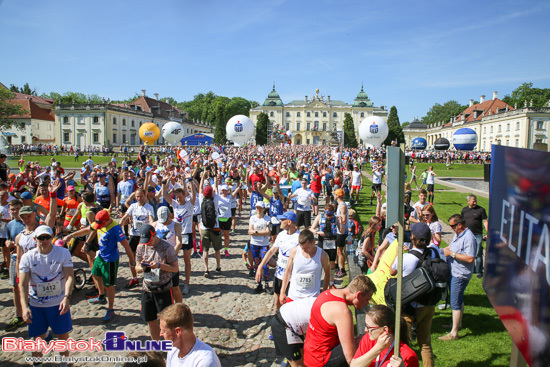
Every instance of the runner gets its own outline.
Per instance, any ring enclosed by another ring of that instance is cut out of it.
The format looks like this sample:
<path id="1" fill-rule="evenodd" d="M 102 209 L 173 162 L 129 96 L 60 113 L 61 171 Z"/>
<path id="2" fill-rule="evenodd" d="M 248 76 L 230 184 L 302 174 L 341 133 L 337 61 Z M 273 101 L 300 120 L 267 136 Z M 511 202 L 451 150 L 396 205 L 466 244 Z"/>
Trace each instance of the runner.
<path id="1" fill-rule="evenodd" d="M 335 262 L 337 255 L 336 243 L 337 233 L 337 219 L 335 215 L 334 204 L 327 203 L 324 208 L 324 212 L 320 214 L 316 217 L 312 226 L 312 232 L 318 236 L 318 246 L 326 252 L 329 258 L 330 268 L 330 279 L 329 288 L 335 288 L 334 284 L 335 268 Z"/>
<path id="2" fill-rule="evenodd" d="M 311 216 L 312 208 L 311 203 L 318 201 L 311 189 L 307 188 L 307 180 L 302 178 L 300 182 L 302 187 L 298 189 L 291 194 L 289 198 L 297 198 L 296 208 L 297 220 L 297 227 L 299 228 L 303 225 L 307 230 L 311 225 Z"/>
<path id="3" fill-rule="evenodd" d="M 263 292 L 262 279 L 265 283 L 265 291 L 273 295 L 273 290 L 269 285 L 270 278 L 269 269 L 267 263 L 269 259 L 265 262 L 263 261 L 269 249 L 269 237 L 271 233 L 271 218 L 265 214 L 265 203 L 260 200 L 255 203 L 256 214 L 250 217 L 248 234 L 251 236 L 250 241 L 250 247 L 257 275 L 260 264 L 262 264 L 263 270 L 260 277 L 256 276 L 256 280 L 258 284 L 253 293 L 259 294 Z"/>

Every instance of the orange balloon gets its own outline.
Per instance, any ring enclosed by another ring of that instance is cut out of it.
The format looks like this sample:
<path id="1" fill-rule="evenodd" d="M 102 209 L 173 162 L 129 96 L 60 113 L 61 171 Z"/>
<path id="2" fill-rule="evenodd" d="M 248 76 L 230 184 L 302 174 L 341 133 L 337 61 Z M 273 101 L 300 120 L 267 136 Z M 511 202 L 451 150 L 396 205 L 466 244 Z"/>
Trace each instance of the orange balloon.
<path id="1" fill-rule="evenodd" d="M 146 145 L 151 144 L 158 140 L 158 139 L 160 135 L 160 130 L 157 125 L 151 122 L 147 122 L 147 123 L 142 124 L 139 129 L 139 134 L 140 138 L 144 141 Z"/>

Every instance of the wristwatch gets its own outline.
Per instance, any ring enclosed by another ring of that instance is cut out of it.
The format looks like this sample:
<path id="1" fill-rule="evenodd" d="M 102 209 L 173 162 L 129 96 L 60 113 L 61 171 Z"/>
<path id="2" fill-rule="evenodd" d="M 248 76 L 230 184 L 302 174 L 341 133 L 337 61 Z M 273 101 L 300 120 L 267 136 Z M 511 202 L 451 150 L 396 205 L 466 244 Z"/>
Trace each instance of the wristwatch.
<path id="1" fill-rule="evenodd" d="M 129 263 L 131 264 L 130 265 L 133 267 L 137 266 L 136 265 L 136 262 L 134 261 Z"/>
<path id="2" fill-rule="evenodd" d="M 258 234 L 258 231 L 256 229 L 255 234 Z"/>
<path id="3" fill-rule="evenodd" d="M 69 294 L 65 295 L 64 294 L 64 298 L 66 298 L 71 299 L 71 295 Z"/>
<path id="4" fill-rule="evenodd" d="M 451 256 L 454 260 L 456 258 L 456 254 L 457 253 L 453 252 L 452 251 Z"/>

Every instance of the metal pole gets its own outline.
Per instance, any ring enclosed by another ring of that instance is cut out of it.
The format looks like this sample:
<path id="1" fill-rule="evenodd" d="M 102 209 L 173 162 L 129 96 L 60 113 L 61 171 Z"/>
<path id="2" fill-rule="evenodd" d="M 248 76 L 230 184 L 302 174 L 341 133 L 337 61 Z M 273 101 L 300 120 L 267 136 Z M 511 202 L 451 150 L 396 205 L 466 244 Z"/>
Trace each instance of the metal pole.
<path id="1" fill-rule="evenodd" d="M 395 318 L 395 340 L 394 355 L 399 356 L 399 343 L 401 331 L 400 328 L 401 310 L 402 290 L 403 254 L 404 232 L 404 151 L 403 153 L 404 146 L 402 143 L 401 148 L 395 147 L 387 147 L 386 151 L 388 172 L 387 175 L 387 189 L 386 189 L 388 200 L 387 216 L 386 225 L 398 223 L 398 254 L 397 287 Z"/>

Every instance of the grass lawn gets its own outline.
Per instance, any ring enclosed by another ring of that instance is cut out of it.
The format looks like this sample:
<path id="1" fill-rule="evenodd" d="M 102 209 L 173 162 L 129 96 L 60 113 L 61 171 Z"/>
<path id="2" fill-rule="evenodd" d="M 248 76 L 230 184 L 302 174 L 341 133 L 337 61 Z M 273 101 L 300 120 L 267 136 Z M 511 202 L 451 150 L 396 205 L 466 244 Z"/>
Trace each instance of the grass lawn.
<path id="1" fill-rule="evenodd" d="M 82 168 L 82 163 L 88 159 L 88 155 L 80 156 L 78 161 L 75 161 L 74 156 L 57 155 L 53 156 L 46 156 L 28 155 L 23 157 L 26 161 L 30 161 L 34 162 L 38 161 L 42 167 L 51 166 L 51 158 L 55 158 L 56 161 L 60 162 L 62 167 L 66 169 L 69 168 Z M 102 156 L 92 156 L 92 160 L 93 160 L 95 164 L 104 165 L 108 164 L 111 160 L 111 156 Z M 7 162 L 10 167 L 17 167 L 19 157 L 17 159 L 10 157 Z M 117 160 L 120 165 L 123 159 L 123 155 L 117 155 Z"/>
<path id="2" fill-rule="evenodd" d="M 440 177 L 476 177 L 483 178 L 484 170 L 483 164 L 461 164 L 456 163 L 451 165 L 449 170 L 446 169 L 445 163 L 416 163 L 417 169 L 416 173 L 418 181 L 422 173 L 431 166 L 433 165 L 435 173 Z M 405 167 L 410 181 L 410 166 Z"/>
<path id="3" fill-rule="evenodd" d="M 436 309 L 432 327 L 432 345 L 434 356 L 434 364 L 439 367 L 459 366 L 463 367 L 476 366 L 480 367 L 491 366 L 509 366 L 511 346 L 511 339 L 490 303 L 482 286 L 482 281 L 474 275 L 465 292 L 465 311 L 463 321 L 463 328 L 459 332 L 460 339 L 456 341 L 445 342 L 438 340 L 438 336 L 443 336 L 451 330 L 441 327 L 452 323 L 452 311 Z M 446 223 L 449 216 L 459 212 L 466 204 L 466 194 L 453 192 L 438 192 L 436 184 L 435 203 L 435 209 L 441 221 Z M 376 206 L 369 206 L 371 193 L 370 186 L 370 181 L 364 176 L 365 188 L 360 194 L 359 204 L 354 207 L 362 226 L 366 227 L 371 216 L 375 214 Z M 464 177 L 471 177 L 475 174 L 483 173 L 482 169 L 472 165 L 465 165 L 476 168 L 471 170 L 463 169 Z M 488 199 L 478 197 L 478 204 L 488 209 Z M 421 363 L 421 358 L 416 341 L 412 343 L 412 347 L 417 353 Z M 417 191 L 413 191 L 413 200 L 417 200 Z M 448 246 L 445 242 L 441 246 Z M 437 167 L 433 168 L 437 172 Z"/>

